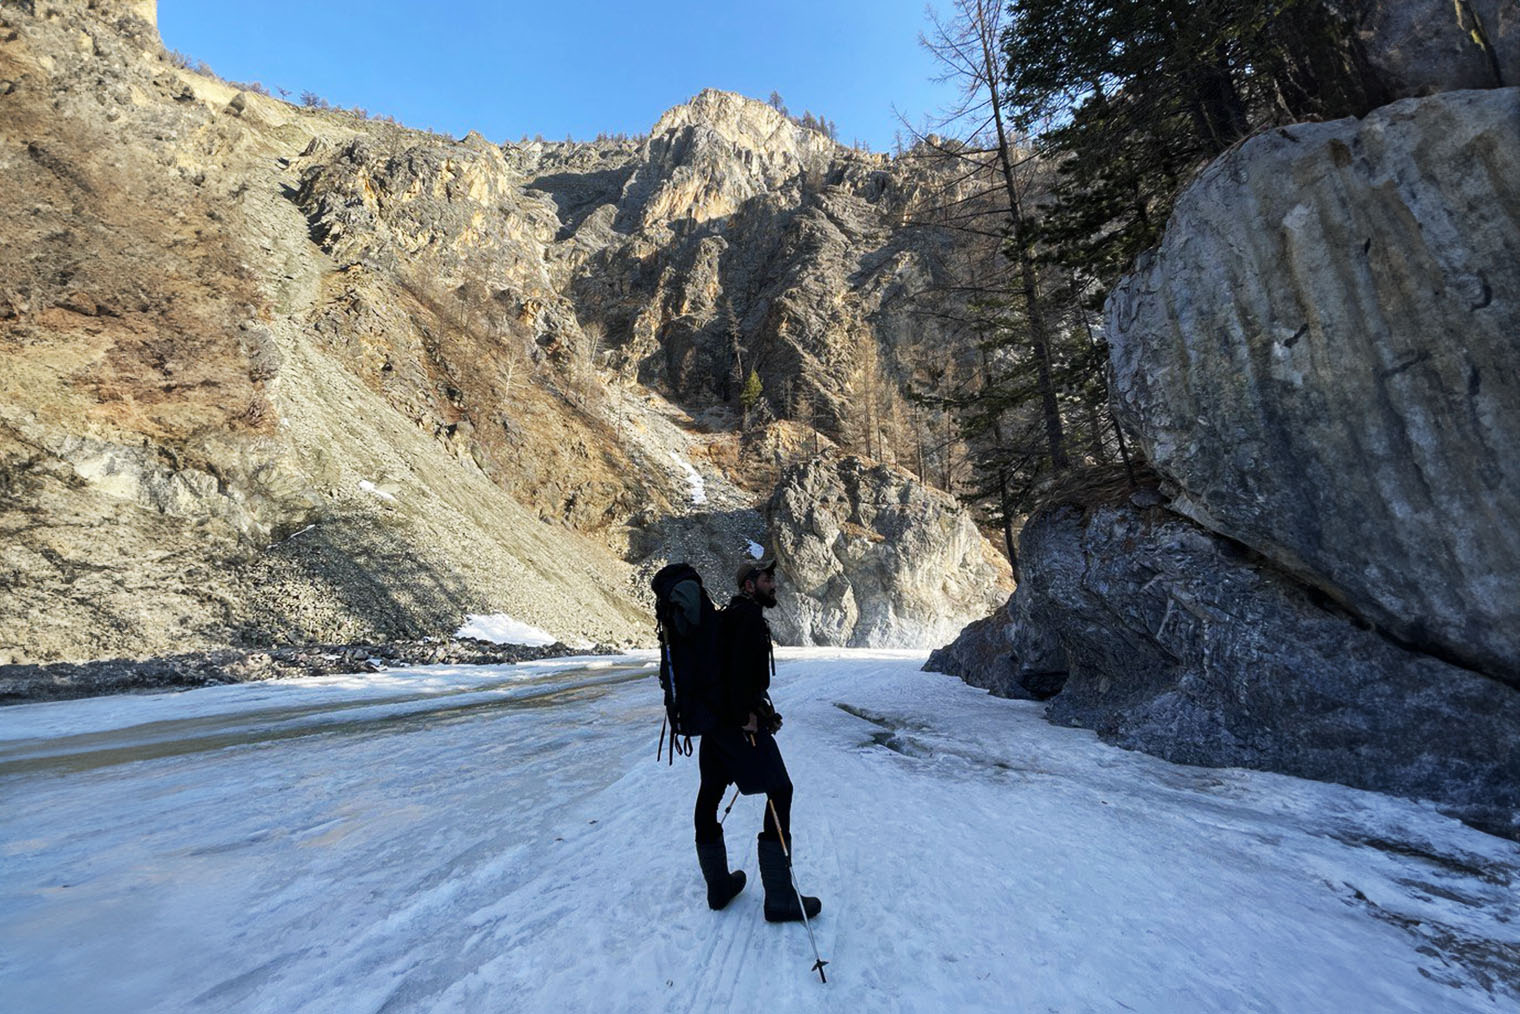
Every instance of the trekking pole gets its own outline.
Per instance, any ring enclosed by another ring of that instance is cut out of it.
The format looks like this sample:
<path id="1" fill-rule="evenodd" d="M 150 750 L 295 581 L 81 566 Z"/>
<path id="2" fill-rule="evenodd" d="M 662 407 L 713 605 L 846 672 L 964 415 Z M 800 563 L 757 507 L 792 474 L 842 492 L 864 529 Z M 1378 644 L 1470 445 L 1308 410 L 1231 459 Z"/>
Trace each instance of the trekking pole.
<path id="1" fill-rule="evenodd" d="M 819 956 L 815 938 L 806 911 L 806 905 L 803 900 L 801 891 L 797 884 L 788 846 L 773 801 L 767 796 L 767 801 L 787 863 L 790 881 L 796 897 L 815 957 L 815 963 L 811 970 L 817 971 L 823 984 L 827 982 L 823 967 L 829 963 Z"/>
<path id="2" fill-rule="evenodd" d="M 731 811 L 737 800 L 739 793 L 738 787 L 736 785 L 734 793 L 718 822 L 721 828 L 725 822 L 727 817 Z"/>

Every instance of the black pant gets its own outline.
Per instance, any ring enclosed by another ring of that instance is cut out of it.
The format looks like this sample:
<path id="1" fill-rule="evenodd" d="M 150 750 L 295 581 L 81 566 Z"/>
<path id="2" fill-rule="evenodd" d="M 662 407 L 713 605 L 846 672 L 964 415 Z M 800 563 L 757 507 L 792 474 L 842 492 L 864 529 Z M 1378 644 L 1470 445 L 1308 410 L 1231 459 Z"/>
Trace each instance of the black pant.
<path id="1" fill-rule="evenodd" d="M 738 729 L 724 728 L 702 735 L 699 750 L 700 783 L 694 813 L 695 836 L 698 842 L 716 841 L 723 836 L 717 817 L 717 810 L 729 785 L 736 784 L 742 794 L 766 793 L 767 801 L 763 836 L 774 839 L 779 836 L 790 850 L 790 811 L 793 787 L 774 737 L 764 732 L 748 734 Z"/>

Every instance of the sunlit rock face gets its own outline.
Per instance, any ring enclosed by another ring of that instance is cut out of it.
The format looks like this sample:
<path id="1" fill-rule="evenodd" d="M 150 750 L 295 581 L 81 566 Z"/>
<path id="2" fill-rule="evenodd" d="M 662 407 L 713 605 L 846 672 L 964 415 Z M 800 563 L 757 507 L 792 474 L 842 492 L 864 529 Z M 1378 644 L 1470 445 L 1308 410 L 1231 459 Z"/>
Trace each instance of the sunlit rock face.
<path id="1" fill-rule="evenodd" d="M 195 70 L 160 45 L 153 2 L 57 0 L 0 4 L 1 165 L 10 210 L 0 234 L 0 662 L 157 653 L 250 643 L 364 640 L 449 635 L 468 613 L 504 613 L 576 640 L 624 643 L 651 637 L 645 566 L 691 547 L 724 558 L 760 535 L 758 517 L 781 463 L 734 454 L 738 367 L 762 381 L 758 418 L 801 419 L 814 448 L 858 423 L 859 394 L 956 383 L 946 360 L 975 353 L 915 302 L 957 248 L 948 230 L 905 223 L 943 181 L 947 166 L 846 148 L 755 100 L 709 90 L 662 116 L 647 137 L 559 143 L 446 137 L 349 111 L 293 104 Z M 672 457 L 697 462 L 713 491 L 711 514 L 686 532 L 690 492 Z"/>
<path id="2" fill-rule="evenodd" d="M 820 456 L 785 473 L 768 507 L 767 516 L 783 591 L 769 622 L 778 643 L 878 647 L 908 647 L 942 643 L 972 619 L 985 614 L 1007 595 L 1010 585 L 1008 564 L 992 549 L 964 510 L 948 495 L 917 482 L 902 471 L 851 457 Z"/>
<path id="3" fill-rule="evenodd" d="M 837 144 L 816 131 L 801 127 L 769 105 L 731 93 L 708 90 L 663 115 L 631 157 L 609 142 L 577 148 L 573 164 L 557 149 L 535 165 L 524 186 L 553 196 L 563 225 L 546 258 L 587 320 L 604 330 L 612 359 L 643 382 L 696 408 L 734 400 L 736 392 L 728 380 L 737 350 L 740 373 L 756 372 L 766 402 L 778 416 L 806 419 L 835 439 L 854 422 L 867 365 L 879 363 L 892 381 L 937 390 L 971 367 L 972 347 L 944 319 L 923 312 L 926 300 L 949 299 L 951 268 L 964 239 L 928 222 L 929 206 L 961 196 L 951 161 L 916 154 L 894 158 Z M 598 166 L 587 158 L 598 150 L 608 156 Z"/>
<path id="4" fill-rule="evenodd" d="M 1162 244 L 1116 289 L 1107 308 L 1117 408 L 1157 469 L 1176 483 L 1175 509 L 1261 553 L 1397 638 L 1440 656 L 1520 685 L 1520 312 L 1520 88 L 1455 92 L 1393 103 L 1362 119 L 1297 125 L 1258 136 L 1219 160 L 1180 198 Z"/>
<path id="5" fill-rule="evenodd" d="M 819 133 L 800 127 L 771 106 L 734 94 L 708 88 L 690 102 L 667 111 L 652 127 L 643 162 L 622 195 L 620 212 L 643 228 L 685 220 L 697 224 L 735 213 L 747 199 L 796 183 L 808 173 L 819 174 L 828 169 L 838 146 Z"/>

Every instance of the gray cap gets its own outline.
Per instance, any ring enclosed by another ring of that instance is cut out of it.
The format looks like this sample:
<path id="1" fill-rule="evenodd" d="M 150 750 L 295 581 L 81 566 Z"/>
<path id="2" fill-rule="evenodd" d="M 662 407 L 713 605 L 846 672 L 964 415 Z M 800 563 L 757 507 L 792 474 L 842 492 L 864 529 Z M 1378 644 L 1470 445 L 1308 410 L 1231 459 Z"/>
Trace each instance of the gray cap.
<path id="1" fill-rule="evenodd" d="M 738 567 L 736 577 L 736 587 L 742 588 L 746 581 L 761 573 L 775 574 L 776 562 L 775 558 L 763 558 L 758 560 L 753 559 L 747 560 Z"/>

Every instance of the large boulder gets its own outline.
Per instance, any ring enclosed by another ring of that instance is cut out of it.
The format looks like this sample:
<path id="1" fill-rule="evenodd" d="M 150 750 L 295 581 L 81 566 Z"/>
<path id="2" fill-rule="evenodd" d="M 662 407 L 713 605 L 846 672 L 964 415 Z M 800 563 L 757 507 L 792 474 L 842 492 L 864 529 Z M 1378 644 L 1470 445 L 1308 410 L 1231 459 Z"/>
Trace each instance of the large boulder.
<path id="1" fill-rule="evenodd" d="M 1095 729 L 1105 740 L 1188 764 L 1250 767 L 1435 800 L 1449 812 L 1494 833 L 1520 837 L 1520 693 L 1503 683 L 1411 650 L 1366 627 L 1238 545 L 1160 507 L 1142 511 L 1127 504 L 1086 510 L 1064 506 L 1037 515 L 1022 532 L 1020 597 L 1029 597 L 1029 619 L 1059 640 L 1070 674 L 1047 712 L 1052 721 Z"/>
<path id="2" fill-rule="evenodd" d="M 1179 200 L 1161 246 L 1115 289 L 1107 309 L 1117 410 L 1158 470 L 1177 484 L 1176 510 L 1266 556 L 1405 643 L 1520 686 L 1520 336 L 1520 89 L 1454 92 L 1397 102 L 1358 120 L 1295 125 L 1258 136 L 1216 162 Z M 1424 670 L 1445 681 L 1450 671 L 1430 661 Z"/>
<path id="3" fill-rule="evenodd" d="M 922 484 L 903 471 L 857 458 L 820 455 L 785 472 L 765 511 L 783 585 L 779 604 L 769 622 L 780 644 L 868 647 L 915 647 L 945 642 L 970 620 L 993 610 L 1011 589 L 1010 568 L 952 496 Z"/>

